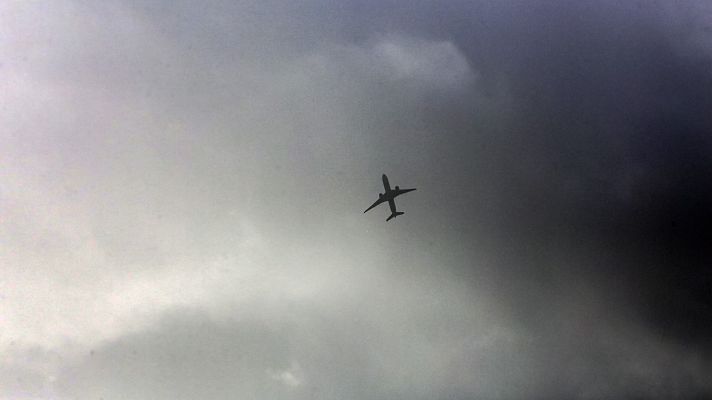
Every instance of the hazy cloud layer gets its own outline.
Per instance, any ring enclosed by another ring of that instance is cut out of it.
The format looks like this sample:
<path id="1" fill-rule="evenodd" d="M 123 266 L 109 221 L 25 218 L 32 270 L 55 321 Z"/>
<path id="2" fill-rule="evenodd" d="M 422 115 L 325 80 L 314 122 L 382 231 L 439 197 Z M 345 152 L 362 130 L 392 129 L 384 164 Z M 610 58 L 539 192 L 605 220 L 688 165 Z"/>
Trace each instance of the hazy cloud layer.
<path id="1" fill-rule="evenodd" d="M 0 399 L 123 399 L 347 399 L 686 398 L 712 396 L 710 239 L 712 222 L 712 143 L 712 10 L 703 2 L 550 2 L 540 1 L 424 2 L 384 1 L 308 2 L 129 2 L 103 5 L 66 1 L 49 4 L 8 3 L 0 7 L 0 160 L 0 319 Z M 394 184 L 419 189 L 397 203 L 407 215 L 386 224 L 384 209 L 361 213 L 376 198 L 384 171 Z"/>

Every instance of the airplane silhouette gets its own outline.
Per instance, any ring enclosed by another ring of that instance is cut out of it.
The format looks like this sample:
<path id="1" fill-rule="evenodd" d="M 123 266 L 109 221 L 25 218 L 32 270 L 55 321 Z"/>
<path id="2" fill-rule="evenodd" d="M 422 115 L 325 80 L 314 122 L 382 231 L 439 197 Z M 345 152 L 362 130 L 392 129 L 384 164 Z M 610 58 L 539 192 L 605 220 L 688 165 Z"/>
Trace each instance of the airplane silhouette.
<path id="1" fill-rule="evenodd" d="M 405 212 L 397 212 L 394 198 L 402 194 L 416 190 L 415 188 L 411 189 L 401 189 L 397 186 L 393 189 L 390 188 L 389 182 L 387 177 L 384 173 L 382 176 L 383 184 L 385 189 L 385 193 L 379 193 L 379 199 L 363 212 L 365 213 L 380 204 L 387 201 L 389 204 L 392 213 L 385 221 L 390 221 L 391 219 L 403 214 Z"/>

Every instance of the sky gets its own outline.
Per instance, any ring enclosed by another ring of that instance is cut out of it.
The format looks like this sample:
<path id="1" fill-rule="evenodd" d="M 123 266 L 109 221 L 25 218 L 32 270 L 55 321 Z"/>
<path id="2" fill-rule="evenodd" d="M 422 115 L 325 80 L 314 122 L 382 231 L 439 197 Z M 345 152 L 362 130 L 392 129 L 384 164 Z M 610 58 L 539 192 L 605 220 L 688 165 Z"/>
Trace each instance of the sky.
<path id="1" fill-rule="evenodd" d="M 712 397 L 712 84 L 712 6 L 703 0 L 647 1 L 480 0 L 206 1 L 59 1 L 1 3 L 0 12 L 0 399 L 153 399 L 410 399 L 698 399 Z M 400 217 L 387 223 L 387 206 L 362 213 L 378 197 L 384 172 L 394 186 L 418 189 L 397 199 Z"/>

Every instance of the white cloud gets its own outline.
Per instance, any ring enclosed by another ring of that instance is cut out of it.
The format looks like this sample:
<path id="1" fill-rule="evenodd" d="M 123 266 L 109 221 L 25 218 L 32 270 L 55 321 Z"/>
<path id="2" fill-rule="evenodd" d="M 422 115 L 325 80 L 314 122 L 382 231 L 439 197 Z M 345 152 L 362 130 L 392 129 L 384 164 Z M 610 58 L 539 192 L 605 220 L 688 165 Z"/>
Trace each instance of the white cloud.
<path id="1" fill-rule="evenodd" d="M 299 378 L 303 373 L 297 362 L 293 361 L 289 368 L 279 371 L 268 371 L 269 375 L 275 380 L 289 387 L 297 387 L 303 385 L 303 378 Z"/>
<path id="2" fill-rule="evenodd" d="M 374 59 L 384 65 L 388 74 L 395 79 L 411 79 L 425 82 L 445 88 L 455 88 L 471 83 L 475 75 L 464 55 L 450 42 L 445 41 L 441 42 L 419 40 L 385 40 L 376 44 L 372 50 Z"/>
<path id="3" fill-rule="evenodd" d="M 344 200 L 343 208 L 352 208 L 353 198 L 304 198 L 302 189 L 317 193 L 328 183 L 324 163 L 344 169 L 356 161 L 353 145 L 362 146 L 359 126 L 353 124 L 354 115 L 362 118 L 367 99 L 385 82 L 395 93 L 379 100 L 383 105 L 408 100 L 397 92 L 447 90 L 470 84 L 473 73 L 464 58 L 451 43 L 401 37 L 348 46 L 325 45 L 302 54 L 286 54 L 283 61 L 264 67 L 265 60 L 237 60 L 210 65 L 197 53 L 169 41 L 144 17 L 120 6 L 90 7 L 68 2 L 26 9 L 17 5 L 5 4 L 3 34 L 15 40 L 1 44 L 8 60 L 2 67 L 7 76 L 2 93 L 3 157 L 1 204 L 4 208 L 0 236 L 7 245 L 0 249 L 3 273 L 0 283 L 4 312 L 0 349 L 14 348 L 19 357 L 34 347 L 49 355 L 30 365 L 5 362 L 8 372 L 41 377 L 24 383 L 42 392 L 67 381 L 59 376 L 67 363 L 79 362 L 92 350 L 149 329 L 167 312 L 185 306 L 220 320 L 239 314 L 264 313 L 265 318 L 284 318 L 288 307 L 312 305 L 337 310 L 384 284 L 379 237 L 327 243 L 329 233 L 315 238 L 321 228 L 313 224 L 328 218 L 344 218 L 352 235 L 360 234 L 363 222 L 331 212 L 328 204 Z M 269 375 L 287 387 L 302 387 L 307 376 L 296 361 L 283 369 L 272 369 Z M 283 178 L 294 174 L 314 176 L 296 181 Z M 281 173 L 273 167 L 276 160 L 288 168 Z M 50 361 L 55 353 L 65 361 Z M 283 226 L 284 217 L 295 221 Z"/>

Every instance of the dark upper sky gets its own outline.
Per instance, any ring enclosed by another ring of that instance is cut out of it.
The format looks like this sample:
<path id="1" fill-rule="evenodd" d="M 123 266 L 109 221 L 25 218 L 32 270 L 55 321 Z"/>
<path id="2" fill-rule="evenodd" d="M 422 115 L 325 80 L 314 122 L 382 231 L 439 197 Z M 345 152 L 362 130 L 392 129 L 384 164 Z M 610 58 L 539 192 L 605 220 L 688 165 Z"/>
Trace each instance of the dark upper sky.
<path id="1" fill-rule="evenodd" d="M 703 1 L 378 1 L 207 1 L 12 3 L 0 6 L 0 123 L 0 266 L 0 353 L 0 399 L 360 399 L 703 398 L 712 395 L 712 253 L 712 6 Z M 404 216 L 386 224 L 387 206 L 362 214 L 380 192 L 382 172 L 396 185 L 419 189 L 397 200 Z"/>

